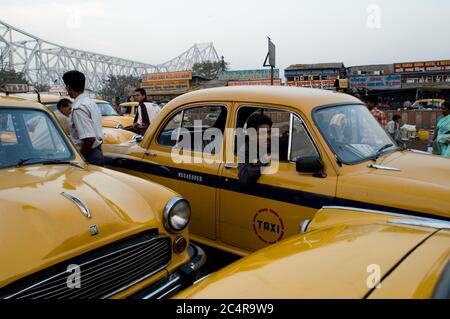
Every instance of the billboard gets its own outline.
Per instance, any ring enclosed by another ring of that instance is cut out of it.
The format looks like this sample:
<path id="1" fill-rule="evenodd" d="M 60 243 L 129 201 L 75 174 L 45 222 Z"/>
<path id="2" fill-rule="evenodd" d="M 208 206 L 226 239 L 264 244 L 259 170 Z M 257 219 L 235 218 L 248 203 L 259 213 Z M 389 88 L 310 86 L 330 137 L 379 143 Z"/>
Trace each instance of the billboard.
<path id="1" fill-rule="evenodd" d="M 230 81 L 228 82 L 228 86 L 271 86 L 271 80 L 263 80 L 259 81 Z M 281 86 L 281 79 L 274 79 L 274 86 Z"/>
<path id="2" fill-rule="evenodd" d="M 190 88 L 189 80 L 167 80 L 165 81 L 154 81 L 146 82 L 141 84 L 141 88 L 143 88 L 150 91 L 166 91 L 188 89 Z"/>
<path id="3" fill-rule="evenodd" d="M 167 91 L 174 91 L 185 90 L 187 91 L 190 87 L 190 82 L 189 82 L 192 78 L 192 71 L 182 71 L 178 72 L 152 73 L 143 75 L 143 81 L 140 86 L 148 91 L 152 92 Z"/>
<path id="4" fill-rule="evenodd" d="M 357 89 L 380 90 L 401 89 L 401 75 L 391 75 L 389 76 L 365 76 L 351 77 L 349 80 L 350 84 L 350 88 Z"/>
<path id="5" fill-rule="evenodd" d="M 256 70 L 250 70 L 228 71 L 223 71 L 218 74 L 218 79 L 222 81 L 254 81 L 271 80 L 271 69 L 258 69 Z M 274 79 L 279 79 L 280 77 L 279 69 L 274 69 Z"/>
<path id="6" fill-rule="evenodd" d="M 416 62 L 402 63 L 398 63 L 394 65 L 395 73 L 416 73 L 425 72 L 446 71 L 450 71 L 450 60 L 443 60 L 441 61 Z"/>
<path id="7" fill-rule="evenodd" d="M 334 89 L 335 87 L 335 80 L 319 80 L 315 81 L 288 81 L 287 84 L 288 86 L 305 87 L 309 88 L 328 89 Z"/>
<path id="8" fill-rule="evenodd" d="M 154 73 L 144 74 L 142 79 L 143 81 L 144 82 L 156 81 L 165 80 L 191 80 L 192 78 L 192 71 L 180 71 L 178 72 L 172 72 Z"/>

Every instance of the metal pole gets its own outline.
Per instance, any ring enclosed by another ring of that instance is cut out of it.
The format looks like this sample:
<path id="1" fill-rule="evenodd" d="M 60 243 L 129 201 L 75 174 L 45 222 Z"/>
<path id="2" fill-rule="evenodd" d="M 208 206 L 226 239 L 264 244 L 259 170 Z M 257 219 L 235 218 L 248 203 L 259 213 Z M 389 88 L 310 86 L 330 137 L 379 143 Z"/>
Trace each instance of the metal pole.
<path id="1" fill-rule="evenodd" d="M 274 84 L 274 68 L 275 67 L 271 66 L 271 86 L 275 85 Z"/>

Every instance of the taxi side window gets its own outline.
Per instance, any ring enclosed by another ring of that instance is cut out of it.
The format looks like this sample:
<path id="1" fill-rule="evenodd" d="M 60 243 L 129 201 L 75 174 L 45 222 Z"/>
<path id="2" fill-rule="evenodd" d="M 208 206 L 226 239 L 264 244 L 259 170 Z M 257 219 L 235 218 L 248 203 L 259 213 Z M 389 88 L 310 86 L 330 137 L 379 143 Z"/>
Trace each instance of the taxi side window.
<path id="1" fill-rule="evenodd" d="M 190 142 L 184 145 L 191 145 L 190 150 L 201 152 L 203 152 L 208 144 L 214 142 L 218 142 L 214 150 L 219 152 L 222 145 L 222 139 L 217 138 L 217 136 L 210 136 L 210 134 L 204 134 L 210 129 L 215 129 L 223 135 L 225 131 L 225 127 L 227 118 L 227 109 L 223 106 L 200 106 L 186 109 L 174 115 L 165 126 L 159 135 L 157 141 L 159 145 L 164 146 L 172 147 L 176 146 L 178 142 L 182 142 L 183 134 L 174 139 L 174 136 L 181 127 L 185 133 L 189 132 Z"/>
<path id="2" fill-rule="evenodd" d="M 246 106 L 240 108 L 238 112 L 237 121 L 237 128 L 246 128 L 246 123 L 248 119 L 251 116 L 256 113 L 260 113 L 265 115 L 269 117 L 272 121 L 272 130 L 277 129 L 278 131 L 277 137 L 279 140 L 279 161 L 288 161 L 289 134 L 290 128 L 290 112 L 285 111 L 276 109 L 264 108 L 260 108 L 252 106 Z M 235 155 L 240 146 L 237 145 L 237 140 L 236 138 L 234 149 Z"/>
<path id="3" fill-rule="evenodd" d="M 8 145 L 17 144 L 17 139 L 13 122 L 11 114 L 9 114 L 5 112 L 1 112 L 0 115 L 0 144 L 3 145 Z"/>
<path id="4" fill-rule="evenodd" d="M 237 128 L 245 128 L 248 118 L 255 113 L 260 113 L 269 117 L 273 121 L 272 129 L 278 129 L 279 149 L 279 160 L 282 162 L 296 161 L 299 157 L 318 156 L 319 155 L 310 137 L 302 120 L 296 115 L 287 111 L 276 109 L 264 108 L 252 106 L 246 106 L 239 109 L 237 119 Z M 238 148 L 236 139 L 234 149 L 235 153 Z"/>
<path id="5" fill-rule="evenodd" d="M 291 155 L 290 160 L 294 162 L 301 157 L 320 156 L 319 155 L 311 140 L 301 119 L 295 115 L 293 115 L 292 128 Z"/>
<path id="6" fill-rule="evenodd" d="M 39 150 L 51 152 L 56 152 L 64 148 L 64 145 L 59 135 L 57 130 L 54 129 L 50 122 L 49 117 L 44 114 L 39 113 L 35 112 L 35 113 L 26 114 L 25 113 L 23 117 L 28 130 L 29 141 L 34 149 Z"/>

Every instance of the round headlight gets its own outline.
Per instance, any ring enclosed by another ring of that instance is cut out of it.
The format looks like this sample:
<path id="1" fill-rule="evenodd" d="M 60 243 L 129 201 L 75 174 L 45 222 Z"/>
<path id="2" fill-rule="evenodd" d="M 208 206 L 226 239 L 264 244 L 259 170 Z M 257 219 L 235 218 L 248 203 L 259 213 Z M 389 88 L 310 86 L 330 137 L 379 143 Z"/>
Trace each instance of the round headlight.
<path id="1" fill-rule="evenodd" d="M 184 199 L 180 197 L 175 197 L 170 200 L 166 205 L 164 212 L 164 223 L 165 227 L 169 232 L 174 233 L 180 233 L 189 225 L 191 212 L 189 203 Z"/>

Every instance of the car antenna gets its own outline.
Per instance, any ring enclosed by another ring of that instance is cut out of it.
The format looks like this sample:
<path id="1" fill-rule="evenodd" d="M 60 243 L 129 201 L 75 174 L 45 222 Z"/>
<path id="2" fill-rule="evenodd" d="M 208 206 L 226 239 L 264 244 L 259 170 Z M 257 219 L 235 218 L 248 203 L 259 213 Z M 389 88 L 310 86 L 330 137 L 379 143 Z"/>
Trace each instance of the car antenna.
<path id="1" fill-rule="evenodd" d="M 41 96 L 38 90 L 39 89 L 36 89 L 34 90 L 37 95 L 38 101 L 38 102 L 42 104 L 41 100 Z"/>

